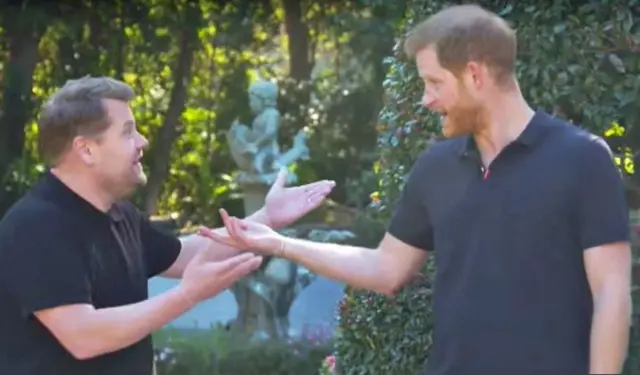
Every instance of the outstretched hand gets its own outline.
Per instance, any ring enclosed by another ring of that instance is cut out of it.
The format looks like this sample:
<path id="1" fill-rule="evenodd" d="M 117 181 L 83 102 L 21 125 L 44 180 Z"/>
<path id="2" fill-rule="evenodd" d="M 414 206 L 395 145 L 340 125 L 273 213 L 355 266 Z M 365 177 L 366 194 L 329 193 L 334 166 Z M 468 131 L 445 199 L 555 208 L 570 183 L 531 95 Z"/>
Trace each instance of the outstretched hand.
<path id="1" fill-rule="evenodd" d="M 265 199 L 264 214 L 265 212 L 269 225 L 273 228 L 280 228 L 288 226 L 301 218 L 324 203 L 325 199 L 331 192 L 335 186 L 335 181 L 323 180 L 300 186 L 286 188 L 285 186 L 288 172 L 286 168 L 280 170 L 276 180 L 271 187 Z"/>
<path id="2" fill-rule="evenodd" d="M 262 261 L 262 257 L 249 253 L 240 254 L 221 261 L 215 260 L 208 251 L 199 251 L 189 263 L 185 269 L 180 285 L 181 289 L 191 304 L 195 304 L 208 298 L 214 297 L 229 287 L 243 277 L 255 271 L 260 265 Z"/>
<path id="3" fill-rule="evenodd" d="M 230 246 L 239 250 L 246 250 L 248 249 L 268 255 L 276 254 L 281 248 L 283 244 L 283 240 L 282 236 L 267 226 L 256 222 L 243 220 L 229 216 L 225 210 L 221 208 L 220 212 L 224 225 L 226 229 L 226 233 L 214 231 L 208 228 L 200 228 L 199 234 L 210 238 L 217 242 Z"/>

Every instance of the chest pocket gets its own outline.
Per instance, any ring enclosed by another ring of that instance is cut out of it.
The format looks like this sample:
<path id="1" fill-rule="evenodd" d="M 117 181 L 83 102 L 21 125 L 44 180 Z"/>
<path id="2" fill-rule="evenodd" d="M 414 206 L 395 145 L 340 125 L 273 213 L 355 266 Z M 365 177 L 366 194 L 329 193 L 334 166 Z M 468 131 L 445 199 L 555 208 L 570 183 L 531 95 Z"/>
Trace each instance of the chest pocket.
<path id="1" fill-rule="evenodd" d="M 126 222 L 123 220 L 114 222 L 98 231 L 94 231 L 94 235 L 88 241 L 87 261 L 92 289 L 92 297 L 95 307 L 111 307 L 138 302 L 147 298 L 147 282 L 145 274 L 140 241 L 134 230 L 128 226 Z"/>

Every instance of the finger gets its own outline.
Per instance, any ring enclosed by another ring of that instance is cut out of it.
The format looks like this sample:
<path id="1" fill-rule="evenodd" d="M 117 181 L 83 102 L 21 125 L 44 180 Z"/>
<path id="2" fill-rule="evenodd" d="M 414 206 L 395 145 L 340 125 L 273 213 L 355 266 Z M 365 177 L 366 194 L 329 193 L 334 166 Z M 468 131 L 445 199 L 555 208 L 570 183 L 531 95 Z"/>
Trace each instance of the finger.
<path id="1" fill-rule="evenodd" d="M 234 247 L 238 246 L 230 235 L 228 230 L 216 229 L 212 229 L 202 226 L 198 229 L 198 235 L 208 238 L 216 242 L 220 243 Z"/>
<path id="2" fill-rule="evenodd" d="M 205 236 L 211 239 L 216 242 L 236 248 L 237 248 L 241 245 L 239 243 L 227 234 L 221 234 L 215 231 L 206 231 L 204 235 Z"/>
<path id="3" fill-rule="evenodd" d="M 226 227 L 230 217 L 227 211 L 223 208 L 222 207 L 219 211 L 223 224 Z"/>
<path id="4" fill-rule="evenodd" d="M 287 169 L 283 167 L 279 171 L 275 181 L 274 182 L 270 188 L 268 193 L 270 193 L 283 189 L 286 184 L 287 175 L 288 173 Z"/>
<path id="5" fill-rule="evenodd" d="M 240 228 L 238 222 L 237 224 L 238 219 L 234 217 L 230 217 L 228 220 L 229 222 L 229 226 L 227 229 L 232 237 L 236 240 L 238 241 L 242 241 L 244 240 L 243 233 L 244 231 Z"/>
<path id="6" fill-rule="evenodd" d="M 325 190 L 331 191 L 335 186 L 336 185 L 335 181 L 327 180 L 321 180 L 323 181 L 319 181 L 311 183 L 306 185 L 300 186 L 300 188 L 303 188 L 305 192 L 315 191 L 320 190 L 324 191 Z"/>
<path id="7" fill-rule="evenodd" d="M 307 200 L 307 205 L 313 208 L 316 208 L 322 204 L 326 198 L 328 194 L 327 192 L 315 192 L 310 195 Z"/>
<path id="8" fill-rule="evenodd" d="M 200 227 L 197 234 L 200 236 L 211 238 L 211 234 L 213 231 L 212 229 L 205 227 Z"/>
<path id="9" fill-rule="evenodd" d="M 214 263 L 210 264 L 215 267 L 219 273 L 227 273 L 235 268 L 240 265 L 255 258 L 260 258 L 251 253 L 243 253 L 238 255 L 231 257 L 219 262 Z"/>
<path id="10" fill-rule="evenodd" d="M 224 225 L 227 230 L 227 231 L 232 238 L 236 238 L 237 236 L 233 229 L 232 221 L 230 216 L 229 215 L 226 210 L 222 209 L 219 210 L 219 211 Z"/>
<path id="11" fill-rule="evenodd" d="M 279 171 L 276 179 L 273 185 L 279 187 L 284 187 L 286 183 L 286 179 L 288 174 L 288 172 L 287 168 L 282 167 Z"/>
<path id="12" fill-rule="evenodd" d="M 224 276 L 229 284 L 233 283 L 239 279 L 253 272 L 259 268 L 263 260 L 261 256 L 254 256 L 253 258 L 245 261 L 237 265 L 231 269 Z"/>
<path id="13" fill-rule="evenodd" d="M 234 237 L 237 239 L 242 241 L 246 243 L 247 241 L 247 236 L 245 231 L 249 228 L 247 223 L 243 223 L 242 224 L 240 219 L 234 217 L 231 221 L 232 223 L 232 229 L 234 233 Z M 244 226 L 244 229 L 241 227 Z"/>

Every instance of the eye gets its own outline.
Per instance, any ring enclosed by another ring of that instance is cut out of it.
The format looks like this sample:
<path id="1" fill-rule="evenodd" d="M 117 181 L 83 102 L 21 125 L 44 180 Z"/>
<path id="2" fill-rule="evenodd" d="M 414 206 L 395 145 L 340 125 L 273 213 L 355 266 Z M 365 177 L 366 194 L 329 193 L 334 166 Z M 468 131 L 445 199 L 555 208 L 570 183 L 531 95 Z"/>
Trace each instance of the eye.
<path id="1" fill-rule="evenodd" d="M 441 80 L 438 80 L 434 78 L 429 78 L 425 79 L 425 86 L 430 87 L 437 88 L 441 86 L 442 82 Z"/>

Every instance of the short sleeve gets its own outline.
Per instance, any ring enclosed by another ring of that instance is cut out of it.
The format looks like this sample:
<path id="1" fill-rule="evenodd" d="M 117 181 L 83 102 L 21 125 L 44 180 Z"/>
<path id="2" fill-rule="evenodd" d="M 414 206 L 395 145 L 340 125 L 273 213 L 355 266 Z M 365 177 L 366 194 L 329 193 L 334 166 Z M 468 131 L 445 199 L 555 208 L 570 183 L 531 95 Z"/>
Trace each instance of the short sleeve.
<path id="1" fill-rule="evenodd" d="M 613 160 L 609 149 L 605 142 L 599 138 L 592 136 L 590 140 L 584 144 L 580 152 L 579 167 L 578 201 L 576 210 L 577 214 L 578 232 L 581 248 L 585 250 L 593 247 L 621 241 L 629 241 L 630 237 L 629 215 L 623 178 Z"/>
<path id="2" fill-rule="evenodd" d="M 406 244 L 428 251 L 433 250 L 433 231 L 425 201 L 423 198 L 425 177 L 422 171 L 424 162 L 424 158 L 419 158 L 412 168 L 408 176 L 399 198 L 387 232 Z"/>
<path id="3" fill-rule="evenodd" d="M 141 239 L 143 246 L 144 257 L 146 265 L 148 278 L 156 276 L 167 270 L 177 259 L 182 247 L 182 243 L 176 236 L 162 231 L 153 225 L 148 219 L 139 214 L 140 222 Z"/>
<path id="4" fill-rule="evenodd" d="M 31 210 L 31 212 L 14 212 L 5 217 L 0 228 L 0 286 L 11 294 L 20 305 L 23 313 L 27 316 L 37 311 L 72 304 L 92 304 L 90 279 L 82 255 L 80 245 L 71 239 L 78 237 L 73 235 L 67 222 L 61 218 L 61 214 L 55 210 L 51 212 L 39 212 L 40 210 Z"/>

